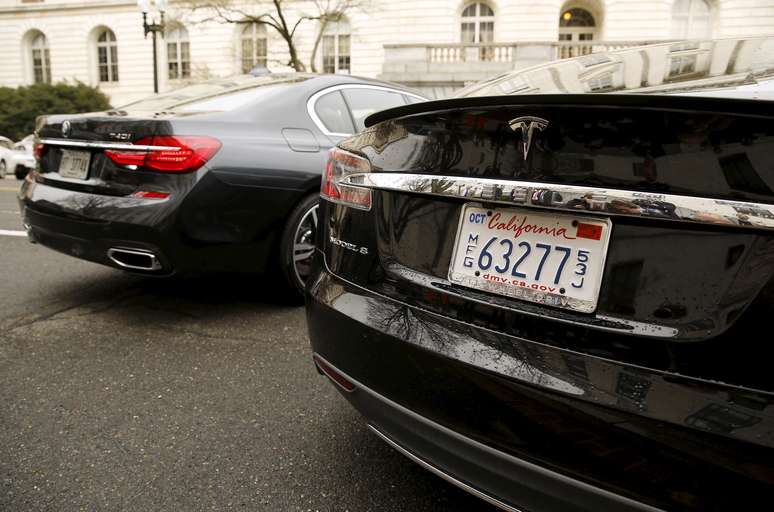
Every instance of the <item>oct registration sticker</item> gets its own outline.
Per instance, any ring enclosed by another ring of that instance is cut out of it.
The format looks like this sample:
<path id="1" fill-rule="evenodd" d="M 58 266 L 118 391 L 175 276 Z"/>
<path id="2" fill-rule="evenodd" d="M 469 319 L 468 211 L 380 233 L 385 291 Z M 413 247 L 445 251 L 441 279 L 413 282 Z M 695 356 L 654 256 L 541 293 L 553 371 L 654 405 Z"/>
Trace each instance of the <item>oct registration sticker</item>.
<path id="1" fill-rule="evenodd" d="M 451 263 L 449 269 L 449 280 L 458 285 L 524 300 L 590 314 L 596 309 L 611 229 L 610 219 L 517 208 L 484 208 L 476 203 L 468 203 L 463 208 Z"/>

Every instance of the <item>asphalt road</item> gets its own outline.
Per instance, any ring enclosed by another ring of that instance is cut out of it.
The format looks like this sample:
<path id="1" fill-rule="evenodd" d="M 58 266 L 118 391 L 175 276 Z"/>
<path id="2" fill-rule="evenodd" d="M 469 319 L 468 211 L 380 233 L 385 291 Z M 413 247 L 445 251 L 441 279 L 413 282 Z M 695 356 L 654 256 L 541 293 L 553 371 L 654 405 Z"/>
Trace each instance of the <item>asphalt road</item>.
<path id="1" fill-rule="evenodd" d="M 115 510 L 418 511 L 493 511 L 490 507 L 413 464 L 370 433 L 359 416 L 311 364 L 303 309 L 275 305 L 257 278 L 254 282 L 217 277 L 170 281 L 141 278 L 59 254 L 7 233 L 21 229 L 15 198 L 16 180 L 0 180 L 0 279 L 0 510 Z"/>

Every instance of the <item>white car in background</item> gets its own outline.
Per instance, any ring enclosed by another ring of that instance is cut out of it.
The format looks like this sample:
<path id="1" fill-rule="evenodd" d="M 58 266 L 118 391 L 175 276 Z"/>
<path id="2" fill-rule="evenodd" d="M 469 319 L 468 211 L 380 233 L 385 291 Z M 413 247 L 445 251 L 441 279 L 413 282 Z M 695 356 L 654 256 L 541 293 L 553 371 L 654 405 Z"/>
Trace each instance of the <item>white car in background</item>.
<path id="1" fill-rule="evenodd" d="M 33 151 L 34 145 L 33 135 L 29 135 L 20 141 L 14 144 L 12 150 L 12 155 L 8 169 L 13 172 L 17 179 L 21 180 L 25 178 L 28 172 L 36 168 L 36 162 Z"/>
<path id="2" fill-rule="evenodd" d="M 13 148 L 13 141 L 5 137 L 0 136 L 0 179 L 4 178 L 6 173 L 15 160 Z"/>

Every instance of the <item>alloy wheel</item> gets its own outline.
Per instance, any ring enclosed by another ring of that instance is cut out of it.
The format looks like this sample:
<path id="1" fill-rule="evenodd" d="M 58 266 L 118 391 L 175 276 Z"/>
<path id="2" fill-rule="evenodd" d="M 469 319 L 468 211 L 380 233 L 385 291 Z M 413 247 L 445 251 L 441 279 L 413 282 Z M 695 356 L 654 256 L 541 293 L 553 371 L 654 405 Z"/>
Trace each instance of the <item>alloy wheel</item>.
<path id="1" fill-rule="evenodd" d="M 314 204 L 311 208 L 307 210 L 301 218 L 296 228 L 293 239 L 293 267 L 296 278 L 299 282 L 303 286 L 311 272 L 311 267 L 314 251 L 315 234 L 318 226 L 318 204 Z"/>

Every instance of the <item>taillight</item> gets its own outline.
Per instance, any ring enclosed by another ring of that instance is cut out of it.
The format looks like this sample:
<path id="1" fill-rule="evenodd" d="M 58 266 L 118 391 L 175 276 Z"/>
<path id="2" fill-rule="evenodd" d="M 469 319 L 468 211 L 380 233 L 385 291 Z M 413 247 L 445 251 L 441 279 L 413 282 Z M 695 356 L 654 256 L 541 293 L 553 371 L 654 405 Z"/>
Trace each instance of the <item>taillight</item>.
<path id="1" fill-rule="evenodd" d="M 33 147 L 33 154 L 37 161 L 41 158 L 45 151 L 45 145 L 41 143 L 35 143 Z"/>
<path id="2" fill-rule="evenodd" d="M 322 178 L 321 191 L 321 197 L 332 202 L 365 210 L 370 210 L 371 206 L 372 196 L 370 189 L 343 183 L 346 178 L 354 174 L 369 173 L 371 169 L 370 162 L 364 158 L 335 147 L 329 154 L 329 158 Z"/>
<path id="3" fill-rule="evenodd" d="M 351 392 L 356 389 L 356 385 L 331 366 L 318 355 L 314 353 L 313 359 L 318 368 L 331 380 L 347 392 Z"/>
<path id="4" fill-rule="evenodd" d="M 132 197 L 144 199 L 164 199 L 169 198 L 170 194 L 166 192 L 150 191 L 138 191 L 134 193 L 133 192 Z"/>
<path id="5" fill-rule="evenodd" d="M 205 136 L 155 136 L 141 139 L 133 143 L 138 146 L 149 146 L 153 148 L 146 150 L 106 150 L 105 155 L 116 164 L 124 166 L 133 166 L 137 169 L 176 173 L 183 173 L 192 172 L 198 169 L 212 157 L 221 147 L 220 141 L 214 138 Z"/>

